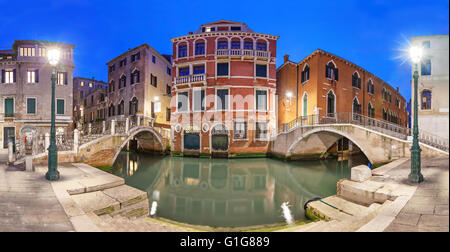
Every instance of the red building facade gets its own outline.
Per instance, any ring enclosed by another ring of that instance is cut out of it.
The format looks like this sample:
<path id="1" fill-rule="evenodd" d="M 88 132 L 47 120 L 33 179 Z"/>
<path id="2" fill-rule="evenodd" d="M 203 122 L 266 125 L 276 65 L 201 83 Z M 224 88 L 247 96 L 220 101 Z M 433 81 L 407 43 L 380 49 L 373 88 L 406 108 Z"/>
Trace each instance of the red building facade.
<path id="1" fill-rule="evenodd" d="M 277 69 L 278 120 L 279 130 L 285 124 L 294 120 L 298 117 L 302 117 L 319 114 L 328 117 L 335 117 L 343 114 L 356 115 L 361 115 L 385 121 L 391 124 L 407 128 L 407 116 L 405 100 L 398 88 L 394 88 L 375 75 L 347 60 L 322 50 L 318 49 L 298 63 L 290 62 L 288 54 L 284 58 L 284 64 Z"/>
<path id="2" fill-rule="evenodd" d="M 276 101 L 275 97 L 276 87 L 276 44 L 278 36 L 256 33 L 243 23 L 222 20 L 202 25 L 199 30 L 188 35 L 172 39 L 174 60 L 172 75 L 173 81 L 171 110 L 172 142 L 171 147 L 174 154 L 180 153 L 206 156 L 217 154 L 228 156 L 266 154 L 269 146 L 269 139 L 276 131 Z"/>

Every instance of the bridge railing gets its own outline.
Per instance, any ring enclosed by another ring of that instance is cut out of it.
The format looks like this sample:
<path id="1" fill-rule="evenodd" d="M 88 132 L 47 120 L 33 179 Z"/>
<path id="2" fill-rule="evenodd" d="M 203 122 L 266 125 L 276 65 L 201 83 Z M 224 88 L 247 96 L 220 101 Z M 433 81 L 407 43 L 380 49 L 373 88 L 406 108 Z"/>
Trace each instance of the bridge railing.
<path id="1" fill-rule="evenodd" d="M 302 127 L 304 132 L 308 131 L 307 126 L 337 124 L 349 124 L 358 125 L 371 130 L 384 134 L 405 140 L 413 134 L 410 128 L 401 126 L 393 123 L 354 113 L 350 112 L 340 112 L 338 113 L 316 114 L 305 116 L 301 116 L 281 126 L 278 133 L 288 132 L 298 127 Z M 447 152 L 449 151 L 449 140 L 425 131 L 419 131 L 419 142 L 426 144 Z"/>

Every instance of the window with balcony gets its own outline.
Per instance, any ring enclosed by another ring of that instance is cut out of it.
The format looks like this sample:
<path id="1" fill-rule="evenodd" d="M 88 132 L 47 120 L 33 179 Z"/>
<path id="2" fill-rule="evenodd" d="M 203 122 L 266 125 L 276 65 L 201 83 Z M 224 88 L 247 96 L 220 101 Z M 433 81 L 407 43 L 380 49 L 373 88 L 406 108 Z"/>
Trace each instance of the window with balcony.
<path id="1" fill-rule="evenodd" d="M 258 140 L 267 140 L 268 136 L 267 123 L 265 122 L 256 122 L 255 133 L 255 139 Z"/>
<path id="2" fill-rule="evenodd" d="M 240 49 L 241 44 L 240 40 L 235 40 L 231 41 L 231 49 Z"/>
<path id="3" fill-rule="evenodd" d="M 196 42 L 195 45 L 195 55 L 204 55 L 205 53 L 205 43 L 203 42 Z"/>
<path id="4" fill-rule="evenodd" d="M 205 72 L 205 66 L 203 65 L 199 65 L 201 66 L 194 66 L 193 69 L 193 74 L 204 74 Z"/>
<path id="5" fill-rule="evenodd" d="M 228 64 L 230 63 L 217 63 L 217 76 L 228 76 L 229 74 L 228 67 L 229 69 Z"/>
<path id="6" fill-rule="evenodd" d="M 265 90 L 256 90 L 256 98 L 255 96 L 256 102 L 256 110 L 261 111 L 267 111 L 267 91 Z"/>
<path id="7" fill-rule="evenodd" d="M 424 110 L 430 110 L 431 108 L 431 100 L 432 94 L 430 90 L 423 90 L 422 93 L 421 98 L 422 96 L 421 103 L 421 109 Z"/>
<path id="8" fill-rule="evenodd" d="M 245 40 L 244 43 L 244 49 L 249 50 L 253 50 L 253 41 L 251 40 Z"/>
<path id="9" fill-rule="evenodd" d="M 301 82 L 303 83 L 309 80 L 310 73 L 310 69 L 308 65 L 306 65 L 303 70 L 301 74 Z"/>
<path id="10" fill-rule="evenodd" d="M 217 110 L 228 110 L 229 106 L 228 101 L 229 94 L 229 90 L 227 89 L 217 89 L 216 109 Z"/>
<path id="11" fill-rule="evenodd" d="M 16 70 L 14 69 L 2 69 L 1 82 L 2 83 L 15 83 L 16 81 Z"/>
<path id="12" fill-rule="evenodd" d="M 424 76 L 431 75 L 431 59 L 424 59 L 421 64 L 421 75 Z"/>
<path id="13" fill-rule="evenodd" d="M 187 57 L 187 45 L 185 44 L 181 45 L 179 45 L 178 48 L 178 58 L 182 58 Z"/>
<path id="14" fill-rule="evenodd" d="M 38 83 L 39 81 L 39 70 L 37 69 L 28 69 L 27 72 L 27 83 Z"/>
<path id="15" fill-rule="evenodd" d="M 267 65 L 256 64 L 256 69 L 255 67 L 256 73 L 256 77 L 262 77 L 266 78 L 267 76 Z"/>
<path id="16" fill-rule="evenodd" d="M 188 92 L 181 92 L 177 94 L 177 111 L 180 112 L 188 111 Z"/>
<path id="17" fill-rule="evenodd" d="M 36 114 L 36 98 L 27 98 L 27 114 Z"/>
<path id="18" fill-rule="evenodd" d="M 338 80 L 338 70 L 334 64 L 333 62 L 329 62 L 326 66 L 326 78 L 333 80 L 339 81 Z"/>
<path id="19" fill-rule="evenodd" d="M 219 40 L 217 43 L 217 49 L 228 49 L 228 41 L 226 40 Z"/>
<path id="20" fill-rule="evenodd" d="M 204 111 L 205 109 L 205 90 L 194 90 L 193 93 L 193 99 L 194 111 Z"/>
<path id="21" fill-rule="evenodd" d="M 256 43 L 256 50 L 263 51 L 267 51 L 267 44 L 266 42 L 262 42 L 260 41 Z"/>
<path id="22" fill-rule="evenodd" d="M 67 85 L 68 83 L 67 72 L 58 72 L 57 75 L 57 83 L 55 84 L 62 85 Z"/>
<path id="23" fill-rule="evenodd" d="M 179 76 L 188 76 L 190 73 L 189 67 L 182 67 L 184 68 L 180 68 L 179 71 Z"/>
<path id="24" fill-rule="evenodd" d="M 60 115 L 64 115 L 65 111 L 65 100 L 63 99 L 56 99 L 56 106 L 57 104 L 56 114 Z"/>

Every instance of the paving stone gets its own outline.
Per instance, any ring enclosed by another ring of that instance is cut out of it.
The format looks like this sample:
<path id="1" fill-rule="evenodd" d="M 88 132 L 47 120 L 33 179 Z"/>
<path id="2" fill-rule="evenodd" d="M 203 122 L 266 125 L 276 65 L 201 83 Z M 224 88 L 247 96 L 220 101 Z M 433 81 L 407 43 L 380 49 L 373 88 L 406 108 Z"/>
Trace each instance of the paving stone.
<path id="1" fill-rule="evenodd" d="M 449 205 L 436 205 L 435 208 L 434 214 L 437 215 L 444 215 L 448 216 L 449 214 Z"/>
<path id="2" fill-rule="evenodd" d="M 386 232 L 418 232 L 419 230 L 418 226 L 403 225 L 403 224 L 392 223 L 389 227 L 384 230 Z"/>
<path id="3" fill-rule="evenodd" d="M 434 212 L 434 205 L 430 204 L 415 204 L 409 203 L 412 201 L 410 200 L 402 210 L 401 213 L 418 214 L 433 214 Z"/>
<path id="4" fill-rule="evenodd" d="M 422 215 L 419 220 L 418 226 L 422 226 L 441 227 L 449 227 L 449 216 L 433 215 Z"/>
<path id="5" fill-rule="evenodd" d="M 414 226 L 417 226 L 420 216 L 420 214 L 413 214 L 405 213 L 401 213 L 397 215 L 393 223 L 398 224 Z"/>

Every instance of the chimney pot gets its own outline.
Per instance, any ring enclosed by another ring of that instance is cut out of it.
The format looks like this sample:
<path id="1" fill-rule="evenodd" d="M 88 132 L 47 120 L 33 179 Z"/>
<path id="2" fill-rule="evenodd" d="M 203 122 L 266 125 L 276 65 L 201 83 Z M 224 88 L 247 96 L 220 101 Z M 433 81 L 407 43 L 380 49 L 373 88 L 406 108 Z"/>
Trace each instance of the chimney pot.
<path id="1" fill-rule="evenodd" d="M 285 55 L 284 56 L 284 62 L 285 64 L 288 60 L 289 62 L 289 55 L 287 54 Z"/>
<path id="2" fill-rule="evenodd" d="M 189 35 L 192 35 L 194 33 L 191 31 L 190 30 Z"/>

